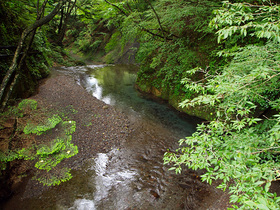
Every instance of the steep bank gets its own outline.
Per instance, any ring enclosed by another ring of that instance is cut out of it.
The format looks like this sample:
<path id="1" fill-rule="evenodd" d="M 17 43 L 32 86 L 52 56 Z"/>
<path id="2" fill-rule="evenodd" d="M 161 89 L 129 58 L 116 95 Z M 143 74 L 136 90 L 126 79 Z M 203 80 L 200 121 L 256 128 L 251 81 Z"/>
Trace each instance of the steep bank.
<path id="1" fill-rule="evenodd" d="M 153 95 L 156 97 L 166 100 L 173 107 L 179 111 L 183 112 L 189 115 L 197 117 L 203 119 L 211 121 L 213 119 L 215 111 L 209 107 L 204 105 L 192 107 L 186 107 L 182 108 L 179 104 L 185 99 L 183 94 L 173 94 L 175 93 L 171 91 L 173 90 L 167 90 L 159 89 L 152 85 L 152 81 L 150 82 L 145 82 L 141 81 L 138 79 L 136 86 L 136 87 L 139 91 Z"/>

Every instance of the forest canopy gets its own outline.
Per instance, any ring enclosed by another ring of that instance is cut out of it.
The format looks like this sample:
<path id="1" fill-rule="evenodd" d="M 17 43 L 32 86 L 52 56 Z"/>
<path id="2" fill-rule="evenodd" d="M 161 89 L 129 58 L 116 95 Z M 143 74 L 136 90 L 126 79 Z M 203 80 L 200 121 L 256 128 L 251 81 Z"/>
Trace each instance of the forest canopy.
<path id="1" fill-rule="evenodd" d="M 24 39 L 19 52 L 27 52 L 29 48 L 40 51 L 38 55 L 26 55 L 26 60 L 20 59 L 1 63 L 2 72 L 1 102 L 7 103 L 4 96 L 9 96 L 9 87 L 3 92 L 3 86 L 12 85 L 14 80 L 5 82 L 5 75 L 10 74 L 9 78 L 17 79 L 27 75 L 25 68 L 29 67 L 33 80 L 42 78 L 44 74 L 41 69 L 52 65 L 50 51 L 60 52 L 54 56 L 61 58 L 65 57 L 65 49 L 93 58 L 100 62 L 118 63 L 126 56 L 125 62 L 132 62 L 140 65 L 136 86 L 143 91 L 151 93 L 155 88 L 159 96 L 169 101 L 180 110 L 191 110 L 191 114 L 209 120 L 197 126 L 197 131 L 191 136 L 180 140 L 181 148 L 174 152 L 167 152 L 164 157 L 164 163 L 173 164 L 175 172 L 181 172 L 185 166 L 194 170 L 201 169 L 206 171 L 200 178 L 210 184 L 216 180 L 221 180 L 220 188 L 228 191 L 234 208 L 247 209 L 280 209 L 280 197 L 271 190 L 271 186 L 279 181 L 280 175 L 279 153 L 280 121 L 279 107 L 280 97 L 279 91 L 280 85 L 280 7 L 276 1 L 264 0 L 250 0 L 246 1 L 236 0 L 222 2 L 215 0 L 155 0 L 73 0 L 69 1 L 41 0 L 10 1 L 4 0 L 0 3 L 0 15 L 2 22 L 0 26 L 2 45 L 14 45 L 19 42 L 21 36 L 28 29 L 28 35 Z M 39 24 L 48 14 L 53 14 L 52 18 L 43 24 Z M 36 65 L 34 61 L 39 57 L 42 62 Z"/>

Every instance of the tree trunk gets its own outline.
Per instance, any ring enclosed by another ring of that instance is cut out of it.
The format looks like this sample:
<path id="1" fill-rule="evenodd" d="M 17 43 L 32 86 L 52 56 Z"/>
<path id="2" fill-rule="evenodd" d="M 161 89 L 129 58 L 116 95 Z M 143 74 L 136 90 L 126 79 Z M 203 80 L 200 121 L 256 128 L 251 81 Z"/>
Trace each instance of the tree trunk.
<path id="1" fill-rule="evenodd" d="M 32 44 L 36 33 L 36 29 L 34 30 L 33 31 L 31 37 L 29 41 L 23 54 L 22 55 L 16 70 L 15 73 L 14 77 L 11 76 L 10 80 L 14 79 L 13 80 L 11 84 L 6 86 L 5 90 L 6 89 L 7 91 L 5 99 L 4 97 L 3 99 L 0 112 L 3 112 L 5 107 L 6 107 L 8 101 L 12 92 L 12 91 L 18 80 L 19 74 L 19 72 L 24 62 L 30 48 Z M 38 14 L 39 16 L 36 18 L 38 19 L 40 18 L 39 12 Z"/>
<path id="2" fill-rule="evenodd" d="M 35 21 L 35 23 L 27 28 L 23 31 L 16 50 L 10 67 L 2 81 L 0 89 L 0 101 L 3 102 L 8 99 L 4 100 L 5 96 L 5 92 L 7 88 L 7 86 L 11 78 L 11 77 L 16 70 L 18 66 L 18 62 L 24 43 L 28 36 L 33 30 L 35 36 L 36 30 L 37 28 L 47 23 L 54 18 L 55 15 L 57 14 L 61 7 L 65 2 L 65 0 L 61 0 L 56 6 L 51 13 L 46 16 Z M 42 6 L 41 11 L 37 13 L 40 17 L 42 14 L 44 10 L 47 0 L 45 0 L 44 4 Z M 3 105 L 1 105 L 2 110 L 3 109 Z M 28 52 L 26 50 L 24 54 Z M 27 55 L 23 55 L 25 59 L 25 57 Z"/>
<path id="3" fill-rule="evenodd" d="M 59 30 L 57 44 L 61 46 L 62 46 L 62 43 L 67 29 L 67 25 L 71 14 L 76 4 L 76 0 L 73 3 L 69 1 L 67 9 L 65 13 L 66 14 L 62 14 L 65 18 L 64 17 L 64 21 L 62 21 L 63 19 L 63 17 L 61 17 L 60 27 Z"/>
<path id="4" fill-rule="evenodd" d="M 62 33 L 61 32 L 62 26 L 63 26 L 64 12 L 64 7 L 61 8 L 60 16 L 61 14 L 60 21 L 58 28 L 58 34 Z"/>

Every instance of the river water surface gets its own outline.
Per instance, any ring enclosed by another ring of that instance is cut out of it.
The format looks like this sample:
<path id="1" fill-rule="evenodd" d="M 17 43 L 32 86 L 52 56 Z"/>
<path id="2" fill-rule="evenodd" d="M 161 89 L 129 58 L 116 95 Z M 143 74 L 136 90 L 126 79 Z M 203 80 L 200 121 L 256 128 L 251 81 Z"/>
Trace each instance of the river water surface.
<path id="1" fill-rule="evenodd" d="M 57 68 L 56 71 L 73 76 L 77 82 L 95 97 L 127 114 L 136 129 L 121 146 L 125 149 L 113 148 L 109 153 L 100 153 L 93 159 L 87 160 L 82 170 L 75 170 L 71 180 L 56 187 L 50 188 L 45 191 L 38 197 L 31 197 L 22 199 L 22 209 L 67 209 L 72 210 L 109 209 L 123 210 L 136 209 L 224 209 L 226 197 L 222 192 L 200 181 L 196 173 L 190 170 L 185 170 L 180 176 L 168 170 L 168 166 L 163 165 L 163 155 L 168 149 L 175 150 L 178 146 L 178 140 L 193 133 L 199 120 L 192 117 L 183 116 L 172 109 L 165 103 L 148 98 L 135 90 L 134 86 L 138 70 L 137 66 L 119 65 L 114 66 L 91 65 L 84 67 L 69 67 Z"/>

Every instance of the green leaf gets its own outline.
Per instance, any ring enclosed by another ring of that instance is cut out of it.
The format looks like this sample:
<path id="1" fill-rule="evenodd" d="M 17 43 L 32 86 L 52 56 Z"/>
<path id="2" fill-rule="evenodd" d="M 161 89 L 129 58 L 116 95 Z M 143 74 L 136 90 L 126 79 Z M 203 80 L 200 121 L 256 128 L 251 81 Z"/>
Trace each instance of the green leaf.
<path id="1" fill-rule="evenodd" d="M 265 191 L 268 192 L 269 192 L 269 189 L 271 185 L 271 182 L 267 182 L 265 186 Z"/>

